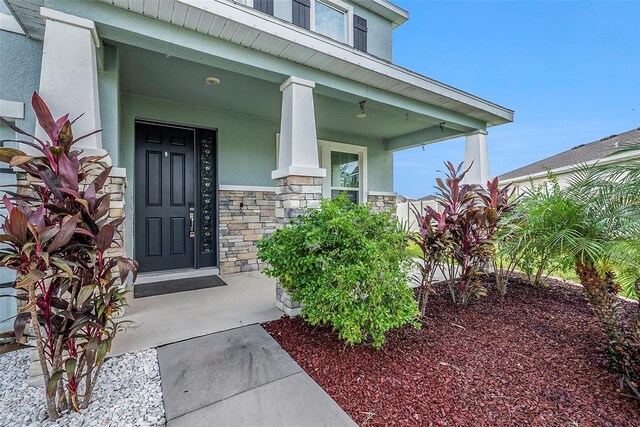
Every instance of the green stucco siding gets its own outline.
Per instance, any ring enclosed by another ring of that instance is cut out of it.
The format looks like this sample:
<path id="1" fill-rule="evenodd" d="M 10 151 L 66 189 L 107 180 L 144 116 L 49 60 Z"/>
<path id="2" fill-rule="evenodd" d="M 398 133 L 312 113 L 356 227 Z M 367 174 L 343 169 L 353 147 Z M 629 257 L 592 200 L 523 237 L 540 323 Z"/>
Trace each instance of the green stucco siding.
<path id="1" fill-rule="evenodd" d="M 136 119 L 204 128 L 217 129 L 217 147 L 218 179 L 220 185 L 275 186 L 270 174 L 276 167 L 276 134 L 279 130 L 279 121 L 175 102 L 132 94 L 122 93 L 120 99 L 120 141 L 117 165 L 127 169 L 127 186 L 125 201 L 127 218 L 126 227 L 128 237 L 133 235 L 132 222 L 135 196 L 134 191 L 134 132 Z M 370 191 L 392 191 L 393 186 L 392 173 L 393 169 L 392 154 L 384 150 L 382 141 L 320 130 L 317 138 L 358 145 L 368 146 L 368 186 Z M 127 253 L 133 254 L 133 243 L 131 238 L 126 241 Z"/>
<path id="2" fill-rule="evenodd" d="M 391 21 L 385 18 L 357 5 L 352 5 L 354 9 L 355 14 L 367 20 L 367 35 L 368 53 L 391 62 L 393 58 L 392 39 L 392 33 L 393 29 Z"/>
<path id="3" fill-rule="evenodd" d="M 25 106 L 25 118 L 16 120 L 16 125 L 30 132 L 34 132 L 36 123 L 35 116 L 30 106 L 33 92 L 38 90 L 42 57 L 42 43 L 28 38 L 26 36 L 5 31 L 0 31 L 0 99 L 19 102 L 23 102 Z"/>

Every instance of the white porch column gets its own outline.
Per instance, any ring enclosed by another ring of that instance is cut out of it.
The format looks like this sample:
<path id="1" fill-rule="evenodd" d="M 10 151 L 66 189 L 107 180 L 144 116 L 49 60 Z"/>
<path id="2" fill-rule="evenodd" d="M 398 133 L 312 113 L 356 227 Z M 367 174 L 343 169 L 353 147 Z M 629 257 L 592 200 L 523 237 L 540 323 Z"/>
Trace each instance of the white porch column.
<path id="1" fill-rule="evenodd" d="M 48 105 L 55 119 L 68 112 L 71 120 L 84 114 L 74 125 L 74 136 L 80 136 L 101 128 L 96 53 L 96 48 L 100 47 L 100 41 L 93 21 L 42 7 L 40 12 L 46 23 L 43 50 L 39 93 Z M 81 140 L 76 147 L 82 149 L 87 154 L 96 155 L 103 154 L 101 132 Z M 43 139 L 46 133 L 37 125 L 36 136 Z"/>
<path id="2" fill-rule="evenodd" d="M 279 158 L 278 169 L 272 172 L 272 180 L 289 176 L 307 176 L 322 177 L 326 176 L 326 170 L 320 168 L 319 164 L 313 95 L 313 90 L 315 82 L 291 76 L 281 85 L 280 89 L 283 94 L 282 103 L 280 138 L 278 158 Z"/>
<path id="3" fill-rule="evenodd" d="M 465 159 L 464 164 L 464 169 L 470 168 L 464 179 L 464 183 L 485 185 L 490 178 L 487 139 L 487 132 L 483 130 L 477 130 L 466 135 Z"/>
<path id="4" fill-rule="evenodd" d="M 277 228 L 287 225 L 291 219 L 301 214 L 304 209 L 319 208 L 322 195 L 322 183 L 327 171 L 319 167 L 319 162 L 313 98 L 314 82 L 291 76 L 279 87 L 283 94 L 280 138 L 278 158 L 278 169 L 272 172 L 272 177 L 275 181 L 276 187 L 275 216 Z M 278 281 L 276 285 L 276 307 L 291 317 L 297 315 L 301 312 L 301 304 L 293 299 Z"/>

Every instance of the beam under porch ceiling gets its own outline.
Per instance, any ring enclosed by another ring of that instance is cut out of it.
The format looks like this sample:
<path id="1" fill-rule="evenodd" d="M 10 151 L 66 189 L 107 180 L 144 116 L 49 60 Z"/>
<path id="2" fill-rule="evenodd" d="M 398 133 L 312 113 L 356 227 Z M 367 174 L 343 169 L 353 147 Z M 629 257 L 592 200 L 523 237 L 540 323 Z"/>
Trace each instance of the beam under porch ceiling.
<path id="1" fill-rule="evenodd" d="M 442 128 L 437 125 L 428 128 L 384 140 L 385 151 L 397 151 L 437 142 L 465 135 L 466 132 L 445 127 Z"/>

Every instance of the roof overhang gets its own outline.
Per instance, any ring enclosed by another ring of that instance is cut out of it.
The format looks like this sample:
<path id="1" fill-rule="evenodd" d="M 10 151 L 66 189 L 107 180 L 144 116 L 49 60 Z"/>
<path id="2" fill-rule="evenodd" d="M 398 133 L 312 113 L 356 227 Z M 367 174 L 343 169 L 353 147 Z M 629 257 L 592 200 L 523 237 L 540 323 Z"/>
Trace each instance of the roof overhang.
<path id="1" fill-rule="evenodd" d="M 198 0 L 169 0 L 161 2 L 141 2 L 137 0 L 99 0 L 110 5 L 227 41 L 295 63 L 409 99 L 450 111 L 490 126 L 512 122 L 515 113 L 511 110 L 355 49 L 351 47 L 237 3 L 225 0 L 208 1 Z M 26 6 L 23 0 L 6 0 L 15 16 L 23 25 L 30 37 L 42 39 L 44 34 L 44 19 L 36 12 L 38 0 Z M 73 13 L 80 7 L 73 7 L 67 13 Z M 99 19 L 99 13 L 93 19 Z"/>
<path id="2" fill-rule="evenodd" d="M 556 176 L 574 172 L 579 168 L 593 166 L 597 164 L 601 166 L 606 165 L 626 162 L 627 161 L 640 161 L 640 154 L 634 151 L 633 151 L 609 155 L 602 158 L 582 163 L 576 164 L 545 170 L 527 175 L 523 175 L 510 178 L 502 178 L 498 176 L 501 183 L 512 183 L 517 184 L 529 181 L 547 177 L 550 173 Z"/>

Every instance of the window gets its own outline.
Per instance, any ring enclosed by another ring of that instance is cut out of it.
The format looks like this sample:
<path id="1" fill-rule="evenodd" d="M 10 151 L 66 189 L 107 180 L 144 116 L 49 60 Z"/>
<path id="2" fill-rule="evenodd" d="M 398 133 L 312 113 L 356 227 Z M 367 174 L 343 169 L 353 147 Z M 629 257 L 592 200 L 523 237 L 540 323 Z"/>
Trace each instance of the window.
<path id="1" fill-rule="evenodd" d="M 341 0 L 292 0 L 292 23 L 296 25 L 318 33 L 343 43 L 351 44 L 354 36 L 353 8 L 349 5 Z M 364 22 L 359 21 L 361 25 Z"/>
<path id="2" fill-rule="evenodd" d="M 333 198 L 344 192 L 350 200 L 356 203 L 362 203 L 366 202 L 367 162 L 366 156 L 367 148 L 361 146 L 325 141 L 320 140 L 319 144 L 322 167 L 327 170 L 327 176 L 323 183 L 323 197 L 328 198 Z"/>
<path id="3" fill-rule="evenodd" d="M 326 169 L 327 175 L 323 181 L 323 198 L 330 198 L 335 197 L 343 192 L 347 193 L 347 197 L 355 203 L 365 203 L 367 194 L 367 147 L 322 140 L 318 140 L 318 145 L 321 168 Z M 275 160 L 275 170 L 279 169 L 280 134 L 276 133 Z"/>
<path id="4" fill-rule="evenodd" d="M 315 31 L 341 42 L 345 42 L 345 12 L 320 1 L 316 0 L 315 3 Z"/>
<path id="5" fill-rule="evenodd" d="M 360 181 L 360 162 L 359 155 L 354 153 L 348 153 L 333 151 L 331 153 L 331 167 L 330 171 L 331 189 L 331 198 L 336 197 L 344 191 L 350 200 L 355 203 L 359 203 Z"/>

